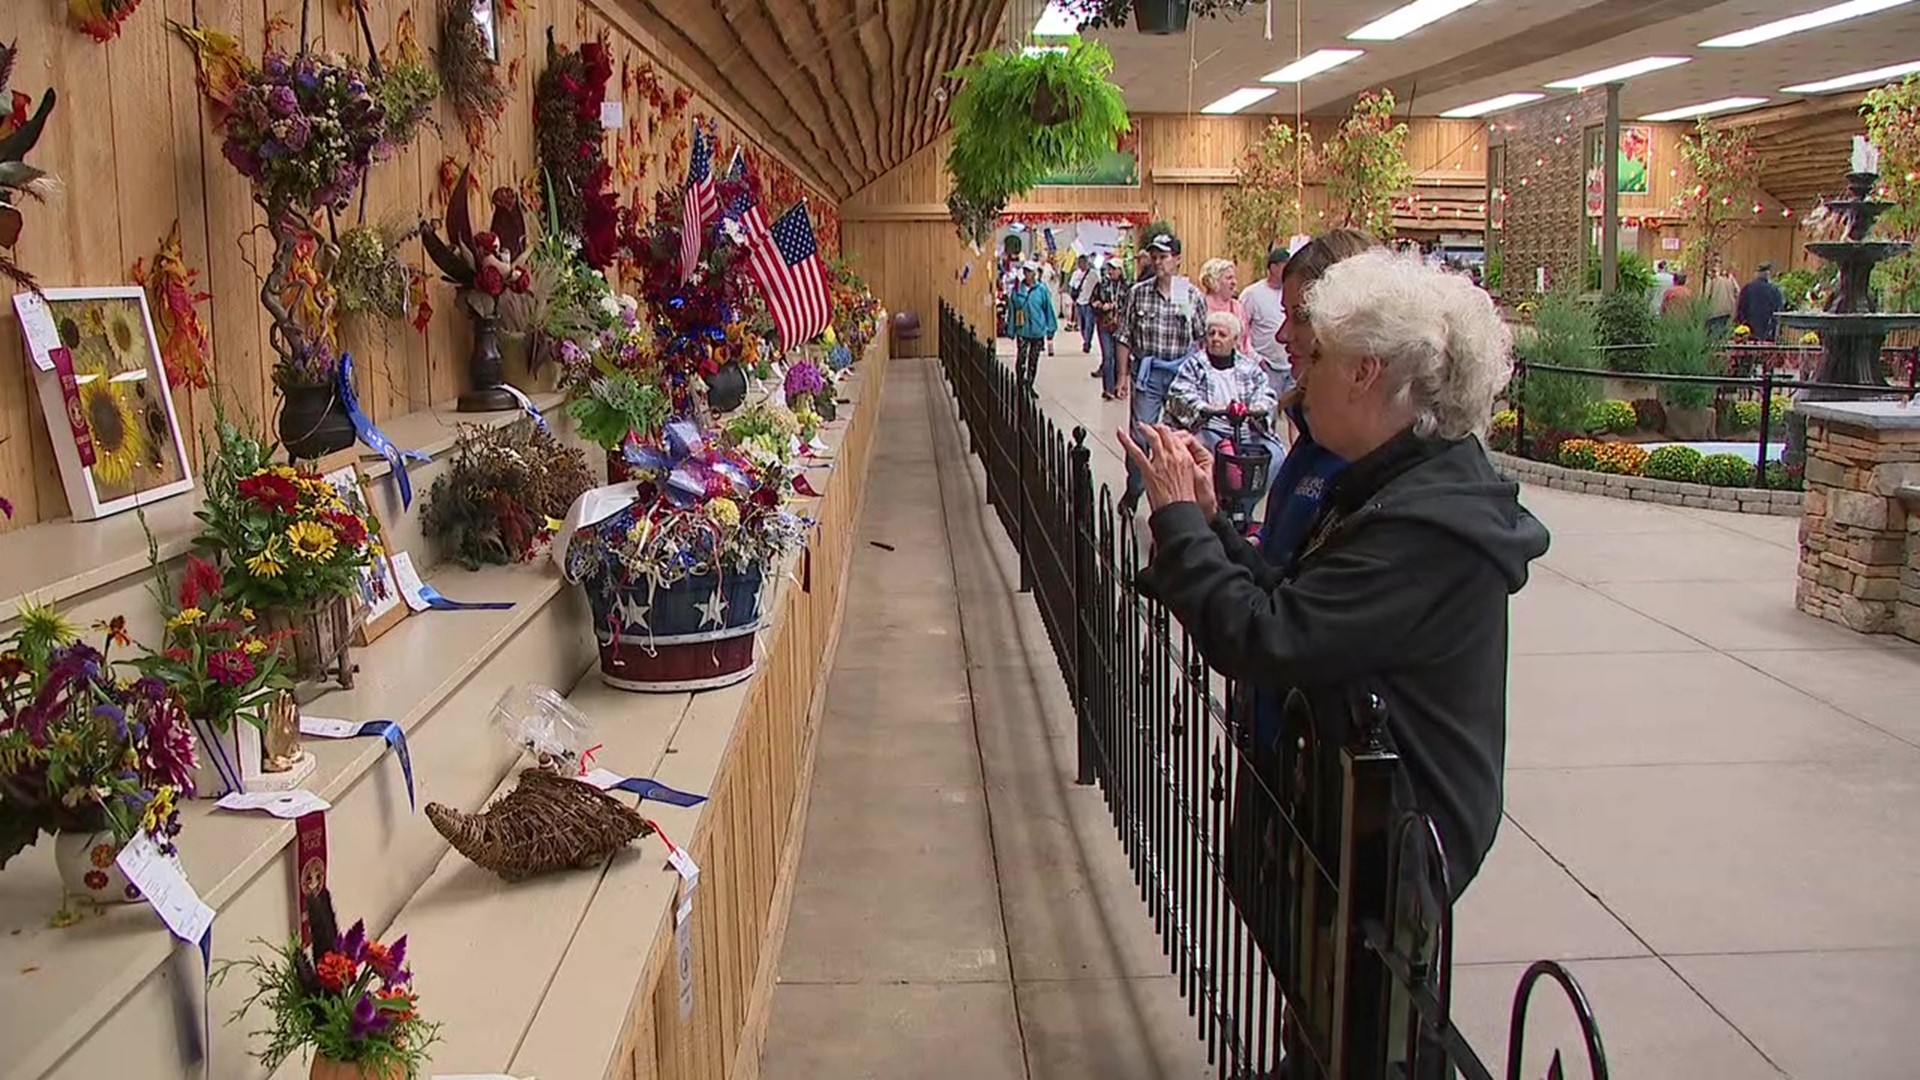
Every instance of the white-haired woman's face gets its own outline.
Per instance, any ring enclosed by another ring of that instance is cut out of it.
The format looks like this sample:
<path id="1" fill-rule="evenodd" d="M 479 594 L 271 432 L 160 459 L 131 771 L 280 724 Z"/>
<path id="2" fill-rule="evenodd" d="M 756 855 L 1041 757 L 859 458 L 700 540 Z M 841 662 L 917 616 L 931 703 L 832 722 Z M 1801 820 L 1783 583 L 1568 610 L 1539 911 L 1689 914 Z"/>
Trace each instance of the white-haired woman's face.
<path id="1" fill-rule="evenodd" d="M 1311 362 L 1312 378 L 1302 380 L 1303 406 L 1310 420 L 1315 441 L 1351 461 L 1373 449 L 1380 411 L 1387 404 L 1381 392 L 1383 368 L 1379 361 L 1365 356 L 1341 351 L 1337 346 L 1319 342 Z"/>
<path id="2" fill-rule="evenodd" d="M 1237 295 L 1237 270 L 1234 266 L 1230 265 L 1216 273 L 1214 277 L 1214 294 L 1219 297 L 1231 297 Z"/>

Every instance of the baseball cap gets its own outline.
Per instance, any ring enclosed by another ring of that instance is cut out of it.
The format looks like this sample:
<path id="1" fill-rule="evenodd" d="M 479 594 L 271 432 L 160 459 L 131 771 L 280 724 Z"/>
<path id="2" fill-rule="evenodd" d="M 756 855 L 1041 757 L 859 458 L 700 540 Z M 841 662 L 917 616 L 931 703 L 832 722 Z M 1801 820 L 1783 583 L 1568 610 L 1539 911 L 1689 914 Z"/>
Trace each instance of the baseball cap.
<path id="1" fill-rule="evenodd" d="M 1290 256 L 1286 249 L 1277 247 L 1270 250 L 1266 260 L 1266 266 L 1283 265 L 1289 260 Z"/>
<path id="2" fill-rule="evenodd" d="M 1181 254 L 1181 244 L 1178 238 L 1170 233 L 1162 233 L 1153 237 L 1146 246 L 1149 251 L 1177 254 Z"/>
<path id="3" fill-rule="evenodd" d="M 1757 272 L 1765 273 L 1773 271 L 1775 265 L 1770 261 L 1762 261 L 1757 268 Z"/>

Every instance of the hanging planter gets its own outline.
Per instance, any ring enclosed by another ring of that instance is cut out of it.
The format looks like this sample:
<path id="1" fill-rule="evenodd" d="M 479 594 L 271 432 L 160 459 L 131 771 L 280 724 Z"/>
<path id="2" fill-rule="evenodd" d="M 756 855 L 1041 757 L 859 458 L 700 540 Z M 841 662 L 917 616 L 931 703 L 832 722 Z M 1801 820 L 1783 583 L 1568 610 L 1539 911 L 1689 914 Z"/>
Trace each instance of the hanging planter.
<path id="1" fill-rule="evenodd" d="M 1254 0 L 1061 0 L 1061 5 L 1069 17 L 1075 19 L 1080 30 L 1124 28 L 1130 21 L 1139 32 L 1149 34 L 1168 34 L 1185 33 L 1191 17 L 1211 18 L 1235 14 L 1250 6 Z"/>
<path id="2" fill-rule="evenodd" d="M 1097 42 L 1082 40 L 1064 48 L 1027 54 L 1017 50 L 987 50 L 951 74 L 963 83 L 952 102 L 954 137 L 946 165 L 954 185 L 947 204 L 963 238 L 978 244 L 988 237 L 1004 205 L 1056 173 L 1085 167 L 1112 150 L 1130 124 L 1119 89 L 1111 81 L 1112 55 Z"/>
<path id="3" fill-rule="evenodd" d="M 1184 33 L 1187 29 L 1191 10 L 1189 0 L 1133 0 L 1133 12 L 1136 29 L 1142 34 L 1164 35 Z"/>

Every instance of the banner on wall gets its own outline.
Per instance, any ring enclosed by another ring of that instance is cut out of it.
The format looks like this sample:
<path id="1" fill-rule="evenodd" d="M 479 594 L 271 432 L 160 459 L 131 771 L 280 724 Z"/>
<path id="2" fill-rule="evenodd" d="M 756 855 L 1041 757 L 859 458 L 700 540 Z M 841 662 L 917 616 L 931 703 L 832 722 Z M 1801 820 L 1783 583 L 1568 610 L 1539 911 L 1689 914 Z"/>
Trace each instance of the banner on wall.
<path id="1" fill-rule="evenodd" d="M 1650 193 L 1652 128 L 1641 125 L 1622 126 L 1618 150 L 1618 193 L 1624 195 L 1644 195 Z M 1586 190 L 1587 212 L 1590 217 L 1601 216 L 1604 206 L 1604 174 L 1599 155 L 1600 129 L 1590 129 L 1589 150 L 1587 157 Z"/>
<path id="2" fill-rule="evenodd" d="M 1039 186 L 1137 187 L 1140 183 L 1139 159 L 1136 151 L 1131 148 L 1117 148 L 1106 153 L 1082 169 L 1050 174 L 1040 179 Z"/>

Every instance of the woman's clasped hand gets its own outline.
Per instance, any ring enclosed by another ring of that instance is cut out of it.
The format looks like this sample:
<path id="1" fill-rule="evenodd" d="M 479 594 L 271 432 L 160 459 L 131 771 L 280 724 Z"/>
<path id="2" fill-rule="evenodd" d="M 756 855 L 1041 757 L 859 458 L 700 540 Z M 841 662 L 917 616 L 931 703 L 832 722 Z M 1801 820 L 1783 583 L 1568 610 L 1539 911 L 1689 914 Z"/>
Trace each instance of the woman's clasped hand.
<path id="1" fill-rule="evenodd" d="M 1116 433 L 1127 455 L 1141 471 L 1149 507 L 1155 511 L 1173 503 L 1194 502 L 1209 519 L 1218 512 L 1218 501 L 1213 480 L 1213 457 L 1200 440 L 1191 433 L 1160 424 L 1149 424 L 1140 426 L 1137 439 L 1124 427 Z"/>

